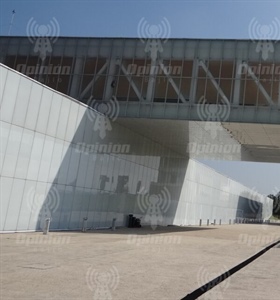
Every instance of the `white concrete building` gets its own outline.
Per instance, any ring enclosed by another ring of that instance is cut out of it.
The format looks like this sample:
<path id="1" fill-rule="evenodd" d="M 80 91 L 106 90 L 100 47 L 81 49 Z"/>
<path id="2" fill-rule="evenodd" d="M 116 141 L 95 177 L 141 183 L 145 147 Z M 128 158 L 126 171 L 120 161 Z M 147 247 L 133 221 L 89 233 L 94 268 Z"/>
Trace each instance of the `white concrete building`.
<path id="1" fill-rule="evenodd" d="M 228 224 L 237 218 L 258 219 L 268 219 L 272 213 L 272 200 L 220 174 L 198 162 L 195 158 L 205 158 L 280 162 L 279 115 L 278 82 L 268 86 L 261 76 L 274 78 L 274 73 L 261 72 L 257 78 L 253 75 L 259 70 L 253 69 L 254 63 L 244 65 L 244 58 L 257 59 L 251 44 L 245 41 L 196 41 L 170 40 L 154 62 L 136 39 L 83 39 L 59 38 L 50 55 L 44 61 L 35 53 L 27 38 L 0 38 L 1 54 L 0 76 L 1 124 L 1 231 L 41 230 L 47 217 L 51 218 L 51 230 L 74 230 L 83 228 L 83 219 L 87 217 L 87 228 L 109 227 L 115 217 L 117 226 L 126 226 L 128 213 L 140 218 L 142 223 L 155 227 L 159 225 L 197 225 L 201 222 Z M 280 60 L 276 50 L 273 59 L 262 64 L 262 68 L 269 66 Z M 240 64 L 243 71 L 239 74 Z"/>

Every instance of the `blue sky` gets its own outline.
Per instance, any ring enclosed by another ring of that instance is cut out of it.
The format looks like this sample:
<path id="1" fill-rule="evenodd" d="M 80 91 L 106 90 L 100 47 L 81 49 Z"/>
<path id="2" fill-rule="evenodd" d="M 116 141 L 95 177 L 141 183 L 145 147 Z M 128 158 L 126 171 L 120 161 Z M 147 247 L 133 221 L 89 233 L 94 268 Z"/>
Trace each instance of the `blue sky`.
<path id="1" fill-rule="evenodd" d="M 14 8 L 16 11 L 12 35 L 26 35 L 26 26 L 30 18 L 33 18 L 40 23 L 44 24 L 48 23 L 51 18 L 55 17 L 58 21 L 62 36 L 69 36 L 118 37 L 137 37 L 137 25 L 142 17 L 152 24 L 157 24 L 161 21 L 163 17 L 167 18 L 170 24 L 171 32 L 171 37 L 198 38 L 248 38 L 248 27 L 251 20 L 255 17 L 260 23 L 268 24 L 279 15 L 280 9 L 280 1 L 230 1 L 226 0 L 222 1 L 187 1 L 155 1 L 139 0 L 121 1 L 117 0 L 111 1 L 104 0 L 100 1 L 58 1 L 54 0 L 18 1 L 6 1 L 0 0 L 1 6 L 1 35 L 7 35 L 9 31 L 9 25 L 11 18 L 11 13 Z"/>
<path id="2" fill-rule="evenodd" d="M 219 172 L 226 175 L 231 178 L 261 193 L 266 194 L 275 193 L 280 190 L 280 164 L 266 163 L 242 162 L 237 162 L 227 161 L 229 162 L 221 161 L 201 161 L 204 163 L 213 168 Z"/>
<path id="3" fill-rule="evenodd" d="M 163 18 L 167 18 L 171 31 L 171 38 L 216 38 L 249 39 L 249 25 L 254 17 L 260 24 L 270 24 L 275 17 L 280 17 L 280 1 L 204 1 L 155 1 L 139 0 L 121 1 L 117 0 L 111 1 L 59 1 L 55 0 L 17 1 L 6 1 L 0 0 L 0 35 L 8 35 L 11 18 L 12 10 L 16 10 L 11 35 L 25 35 L 28 22 L 32 17 L 40 24 L 48 24 L 51 19 L 55 17 L 58 22 L 61 36 L 119 37 L 137 37 L 137 26 L 143 16 L 150 24 L 159 24 Z M 280 164 L 265 164 L 230 162 L 207 162 L 208 165 L 240 182 L 265 194 L 271 193 L 276 187 L 280 188 Z"/>

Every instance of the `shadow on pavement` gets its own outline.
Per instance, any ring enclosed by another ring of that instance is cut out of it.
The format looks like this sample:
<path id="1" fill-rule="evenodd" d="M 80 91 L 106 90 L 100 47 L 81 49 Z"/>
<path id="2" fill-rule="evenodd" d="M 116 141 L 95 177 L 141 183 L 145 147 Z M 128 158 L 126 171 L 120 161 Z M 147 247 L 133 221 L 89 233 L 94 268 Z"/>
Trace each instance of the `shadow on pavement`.
<path id="1" fill-rule="evenodd" d="M 118 228 L 114 231 L 110 229 L 105 229 L 89 230 L 85 232 L 89 234 L 93 233 L 112 234 L 125 234 L 129 235 L 134 234 L 142 235 L 153 234 L 158 234 L 180 232 L 189 232 L 194 231 L 209 230 L 218 229 L 214 227 L 195 227 L 191 226 L 187 227 L 175 226 L 169 226 L 165 227 L 159 226 L 154 230 L 149 226 L 143 226 L 140 228 L 125 228 L 127 227 Z"/>

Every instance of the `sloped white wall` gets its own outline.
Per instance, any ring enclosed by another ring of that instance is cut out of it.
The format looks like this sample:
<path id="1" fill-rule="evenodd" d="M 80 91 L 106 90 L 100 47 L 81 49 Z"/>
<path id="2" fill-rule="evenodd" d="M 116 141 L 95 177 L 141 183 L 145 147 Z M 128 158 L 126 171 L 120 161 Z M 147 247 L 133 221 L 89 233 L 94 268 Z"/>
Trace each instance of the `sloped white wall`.
<path id="1" fill-rule="evenodd" d="M 208 219 L 212 223 L 216 220 L 217 225 L 221 219 L 222 224 L 228 224 L 230 219 L 232 223 L 237 217 L 243 218 L 252 215 L 262 219 L 268 219 L 271 215 L 273 205 L 273 201 L 265 196 L 259 194 L 254 190 L 252 190 L 233 180 L 218 173 L 212 169 L 194 160 L 189 159 L 188 166 L 174 221 L 174 224 L 180 225 L 199 224 L 200 218 L 205 225 Z M 247 199 L 250 199 L 249 203 Z"/>

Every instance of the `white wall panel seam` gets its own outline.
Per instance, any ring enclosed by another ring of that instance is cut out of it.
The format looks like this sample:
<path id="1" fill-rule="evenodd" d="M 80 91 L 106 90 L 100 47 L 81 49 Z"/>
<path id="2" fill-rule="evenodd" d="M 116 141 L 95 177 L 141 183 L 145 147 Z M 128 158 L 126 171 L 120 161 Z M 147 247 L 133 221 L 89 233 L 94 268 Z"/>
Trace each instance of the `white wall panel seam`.
<path id="1" fill-rule="evenodd" d="M 39 169 L 37 182 L 38 181 L 40 181 L 39 179 L 41 168 L 42 168 L 42 164 L 44 164 L 44 162 L 42 158 L 43 158 L 44 154 L 44 149 L 47 142 L 47 138 L 51 140 L 52 138 L 53 140 L 52 151 L 50 160 L 49 161 L 49 169 L 47 175 L 47 179 L 43 182 L 48 182 L 49 178 L 49 173 L 50 173 L 52 157 L 54 149 L 55 142 L 55 138 L 54 137 L 50 137 L 45 135 L 44 139 L 44 143 L 41 157 Z"/>
<path id="2" fill-rule="evenodd" d="M 23 193 L 22 193 L 21 197 L 21 201 L 19 210 L 17 220 L 16 225 L 15 229 L 16 227 L 16 231 L 18 229 L 18 225 L 21 211 L 23 200 L 25 187 L 26 185 L 26 179 L 24 179 Z"/>
<path id="3" fill-rule="evenodd" d="M 2 104 L 4 97 L 5 90 L 7 81 L 8 73 L 8 69 L 5 77 L 5 83 L 3 85 L 4 88 L 3 88 L 1 96 L 0 107 L 0 111 L 2 107 Z M 2 76 L 1 77 L 2 79 Z"/>
<path id="4" fill-rule="evenodd" d="M 51 113 L 51 109 L 53 101 L 53 100 L 55 97 L 55 92 L 52 92 L 52 96 L 50 101 L 51 103 L 50 102 L 50 107 L 49 109 L 47 122 L 46 127 L 46 129 L 44 133 L 45 134 L 47 133 L 48 125 L 50 121 L 51 117 L 50 115 Z"/>
<path id="5" fill-rule="evenodd" d="M 58 184 L 59 173 L 60 173 L 61 164 L 62 164 L 64 160 L 63 153 L 64 141 L 63 141 L 59 139 L 57 140 L 60 140 L 62 143 L 62 150 L 60 154 L 60 166 L 59 166 L 55 176 L 54 179 L 55 181 L 56 179 Z M 54 155 L 53 157 L 54 151 L 52 155 L 52 161 L 54 157 Z M 49 176 L 48 180 L 50 178 Z M 56 141 L 56 138 L 55 139 Z M 54 147 L 55 149 L 55 146 Z M 50 169 L 51 171 L 51 168 Z"/>
<path id="6" fill-rule="evenodd" d="M 45 181 L 49 182 L 50 177 L 51 169 L 53 158 L 54 151 L 56 143 L 54 142 L 56 142 L 56 138 L 54 137 L 53 136 L 54 141 L 53 142 L 52 152 L 50 160 L 50 166 L 48 171 L 47 180 Z M 54 179 L 55 181 L 55 179 L 58 174 L 56 174 Z M 58 171 L 59 173 L 59 169 L 58 167 Z"/>
<path id="7" fill-rule="evenodd" d="M 5 221 L 3 223 L 3 230 L 4 230 L 6 225 L 7 215 L 9 210 L 10 204 L 10 199 L 12 192 L 14 182 L 14 178 L 11 178 L 12 180 L 11 190 L 9 196 L 7 208 L 5 216 Z"/>
<path id="8" fill-rule="evenodd" d="M 59 115 L 60 116 L 62 108 L 63 98 L 65 97 L 61 97 L 60 99 L 61 101 L 59 111 L 58 117 Z M 57 138 L 57 134 L 59 121 L 59 117 L 58 118 L 57 125 L 55 133 L 55 138 Z M 55 98 L 53 95 L 52 103 L 53 102 Z"/>
<path id="9" fill-rule="evenodd" d="M 63 196 L 62 200 L 59 214 L 58 227 L 59 228 L 60 228 L 60 224 L 62 212 L 63 205 L 65 200 L 66 194 L 66 189 L 67 185 L 62 185 L 64 186 L 63 193 L 62 198 Z"/>
<path id="10" fill-rule="evenodd" d="M 32 88 L 33 83 L 32 83 L 29 94 L 28 103 L 26 111 L 24 120 L 23 125 L 24 129 L 25 128 L 26 120 L 29 106 L 30 98 L 31 98 Z"/>
<path id="11" fill-rule="evenodd" d="M 2 173 L 4 165 L 6 155 L 8 146 L 9 144 L 12 126 L 12 119 L 13 115 L 12 114 L 11 121 L 10 123 L 8 122 L 6 122 L 2 120 L 0 120 L 4 122 L 10 124 L 11 124 L 7 139 L 7 143 L 4 155 L 3 156 L 3 165 L 1 170 L 1 174 Z M 16 104 L 16 100 L 15 103 L 13 111 L 14 111 Z M 8 74 L 7 72 L 7 78 L 8 76 L 9 72 Z M 4 94 L 3 92 L 3 96 L 4 98 Z M 18 93 L 18 90 L 17 91 Z M 3 100 L 4 102 L 4 99 Z"/>
<path id="12" fill-rule="evenodd" d="M 72 217 L 73 209 L 75 201 L 75 197 L 77 188 L 76 186 L 71 186 L 73 190 L 73 191 L 72 195 L 73 193 L 71 208 L 69 215 L 68 223 L 67 227 L 68 229 L 72 226 L 70 224 Z"/>
<path id="13" fill-rule="evenodd" d="M 22 131 L 20 141 L 19 149 L 16 159 L 15 169 L 13 175 L 14 179 L 15 178 L 16 170 L 17 170 L 18 160 L 20 154 L 21 144 L 22 146 L 22 141 L 24 133 L 24 130 L 26 129 L 22 128 Z"/>
<path id="14" fill-rule="evenodd" d="M 38 182 L 34 180 L 33 180 L 35 184 L 34 189 L 34 194 L 32 204 L 30 209 L 31 211 L 30 213 L 28 222 L 27 227 L 28 231 L 30 228 L 30 223 L 32 216 L 32 211 L 33 207 L 34 199 L 36 195 L 37 188 L 37 184 Z M 36 231 L 36 228 L 33 229 Z M 28 192 L 27 194 L 29 194 Z"/>
<path id="15" fill-rule="evenodd" d="M 201 185 L 205 186 L 214 190 L 221 191 L 222 191 L 222 190 L 216 187 L 207 185 L 203 183 L 202 184 L 200 180 L 199 182 L 191 179 L 185 179 L 188 180 L 190 182 L 197 183 Z M 232 194 L 231 192 L 224 191 L 225 193 Z M 238 197 L 238 194 L 234 194 L 237 195 Z"/>
<path id="16" fill-rule="evenodd" d="M 36 182 L 39 182 L 39 179 L 38 181 L 40 172 L 40 167 L 42 163 L 42 158 L 44 150 L 44 146 L 46 141 L 46 137 L 45 134 L 39 133 L 37 134 L 40 135 L 44 135 L 43 147 L 42 148 L 39 161 L 38 164 L 39 162 L 39 166 L 36 179 Z"/>
<path id="17" fill-rule="evenodd" d="M 40 102 L 38 106 L 37 116 L 36 117 L 36 121 L 33 127 L 34 128 L 28 128 L 27 125 L 27 117 L 28 111 L 32 111 L 33 108 L 32 107 L 30 108 L 31 103 L 30 99 L 31 101 L 31 96 L 33 89 L 34 85 L 35 86 L 37 87 L 36 82 L 33 82 L 31 89 L 30 98 L 28 104 L 28 106 L 25 120 L 24 127 L 30 130 L 32 130 L 36 132 L 37 132 L 36 127 L 37 129 L 37 122 L 39 114 L 41 103 L 42 96 L 43 92 L 43 88 L 41 89 L 40 94 L 40 100 L 38 96 L 38 101 L 40 101 Z"/>
<path id="18" fill-rule="evenodd" d="M 18 96 L 18 93 L 20 85 L 22 78 L 21 76 L 19 79 L 19 84 L 17 86 L 16 94 L 15 96 L 16 98 L 14 103 L 13 110 L 11 117 L 11 120 L 10 120 L 12 124 L 12 121 L 15 110 L 16 104 Z M 4 93 L 3 95 L 3 102 L 4 100 Z M 9 74 L 8 72 L 7 76 L 7 78 Z"/>
<path id="19" fill-rule="evenodd" d="M 4 167 L 5 167 L 5 165 L 4 163 L 8 153 L 7 152 L 9 148 L 9 146 L 10 148 L 12 143 L 13 145 L 13 140 L 9 138 L 13 133 L 14 135 L 16 134 L 16 130 L 13 130 L 13 127 L 18 127 L 18 126 L 11 124 L 10 130 L 9 132 L 9 136 L 6 149 L 5 152 L 5 154 L 3 162 L 2 174 L 2 176 L 4 172 L 6 173 Z M 9 175 L 14 178 L 14 177 L 16 170 L 17 159 L 19 154 L 21 144 L 19 143 L 18 151 L 17 154 L 17 158 L 14 159 L 16 160 L 15 163 L 13 173 L 13 174 Z M 23 131 L 24 129 L 21 127 L 19 127 L 19 131 L 21 136 L 20 135 L 20 140 L 22 139 Z M 8 174 L 4 174 L 6 175 Z"/>
<path id="20" fill-rule="evenodd" d="M 30 229 L 29 226 L 30 228 L 30 223 L 32 216 L 33 218 L 33 212 L 34 202 L 35 200 L 35 206 L 36 204 L 36 200 L 35 198 L 38 192 L 38 183 L 39 183 L 41 182 L 35 181 L 36 183 L 35 187 L 33 200 L 32 205 L 31 212 L 28 225 L 28 229 Z M 46 200 L 47 183 L 43 182 L 46 186 L 45 185 L 44 198 L 45 198 L 43 202 L 39 212 L 38 217 L 39 218 L 41 217 L 42 218 L 41 214 L 41 210 Z M 38 218 L 35 223 L 35 228 L 33 229 L 37 230 L 37 226 L 38 220 L 40 223 L 40 221 Z"/>
<path id="21" fill-rule="evenodd" d="M 46 133 L 39 132 L 37 129 L 38 127 L 38 123 L 40 112 L 41 107 L 42 103 L 42 101 L 44 90 L 44 86 L 41 91 L 40 98 L 41 99 L 37 101 L 40 101 L 38 111 L 36 118 L 36 121 L 34 125 L 34 131 L 44 134 Z M 29 107 L 28 108 L 29 110 Z"/>
<path id="22" fill-rule="evenodd" d="M 9 138 L 12 124 L 1 120 L 1 122 L 5 123 L 9 125 L 9 128 L 7 138 L 7 142 L 5 146 L 5 148 L 3 152 L 3 161 L 1 166 L 0 164 L 0 175 L 2 175 L 3 166 L 4 166 L 6 152 L 9 142 Z M 2 149 L 3 144 L 2 146 L 2 141 L 0 146 Z"/>
<path id="23" fill-rule="evenodd" d="M 65 140 L 63 146 L 64 148 L 64 144 L 69 144 L 69 146 L 66 151 L 64 155 L 64 157 L 62 157 L 62 159 L 60 167 L 61 169 L 61 165 L 62 165 L 64 161 L 67 156 L 67 152 L 68 154 L 70 150 L 71 151 L 71 143 L 70 143 L 66 141 Z M 69 157 L 69 161 L 67 167 L 67 171 L 65 175 L 65 184 L 68 185 L 67 181 L 68 177 L 68 175 L 70 167 L 71 156 L 71 152 L 70 152 Z M 60 169 L 59 172 L 60 174 Z"/>

